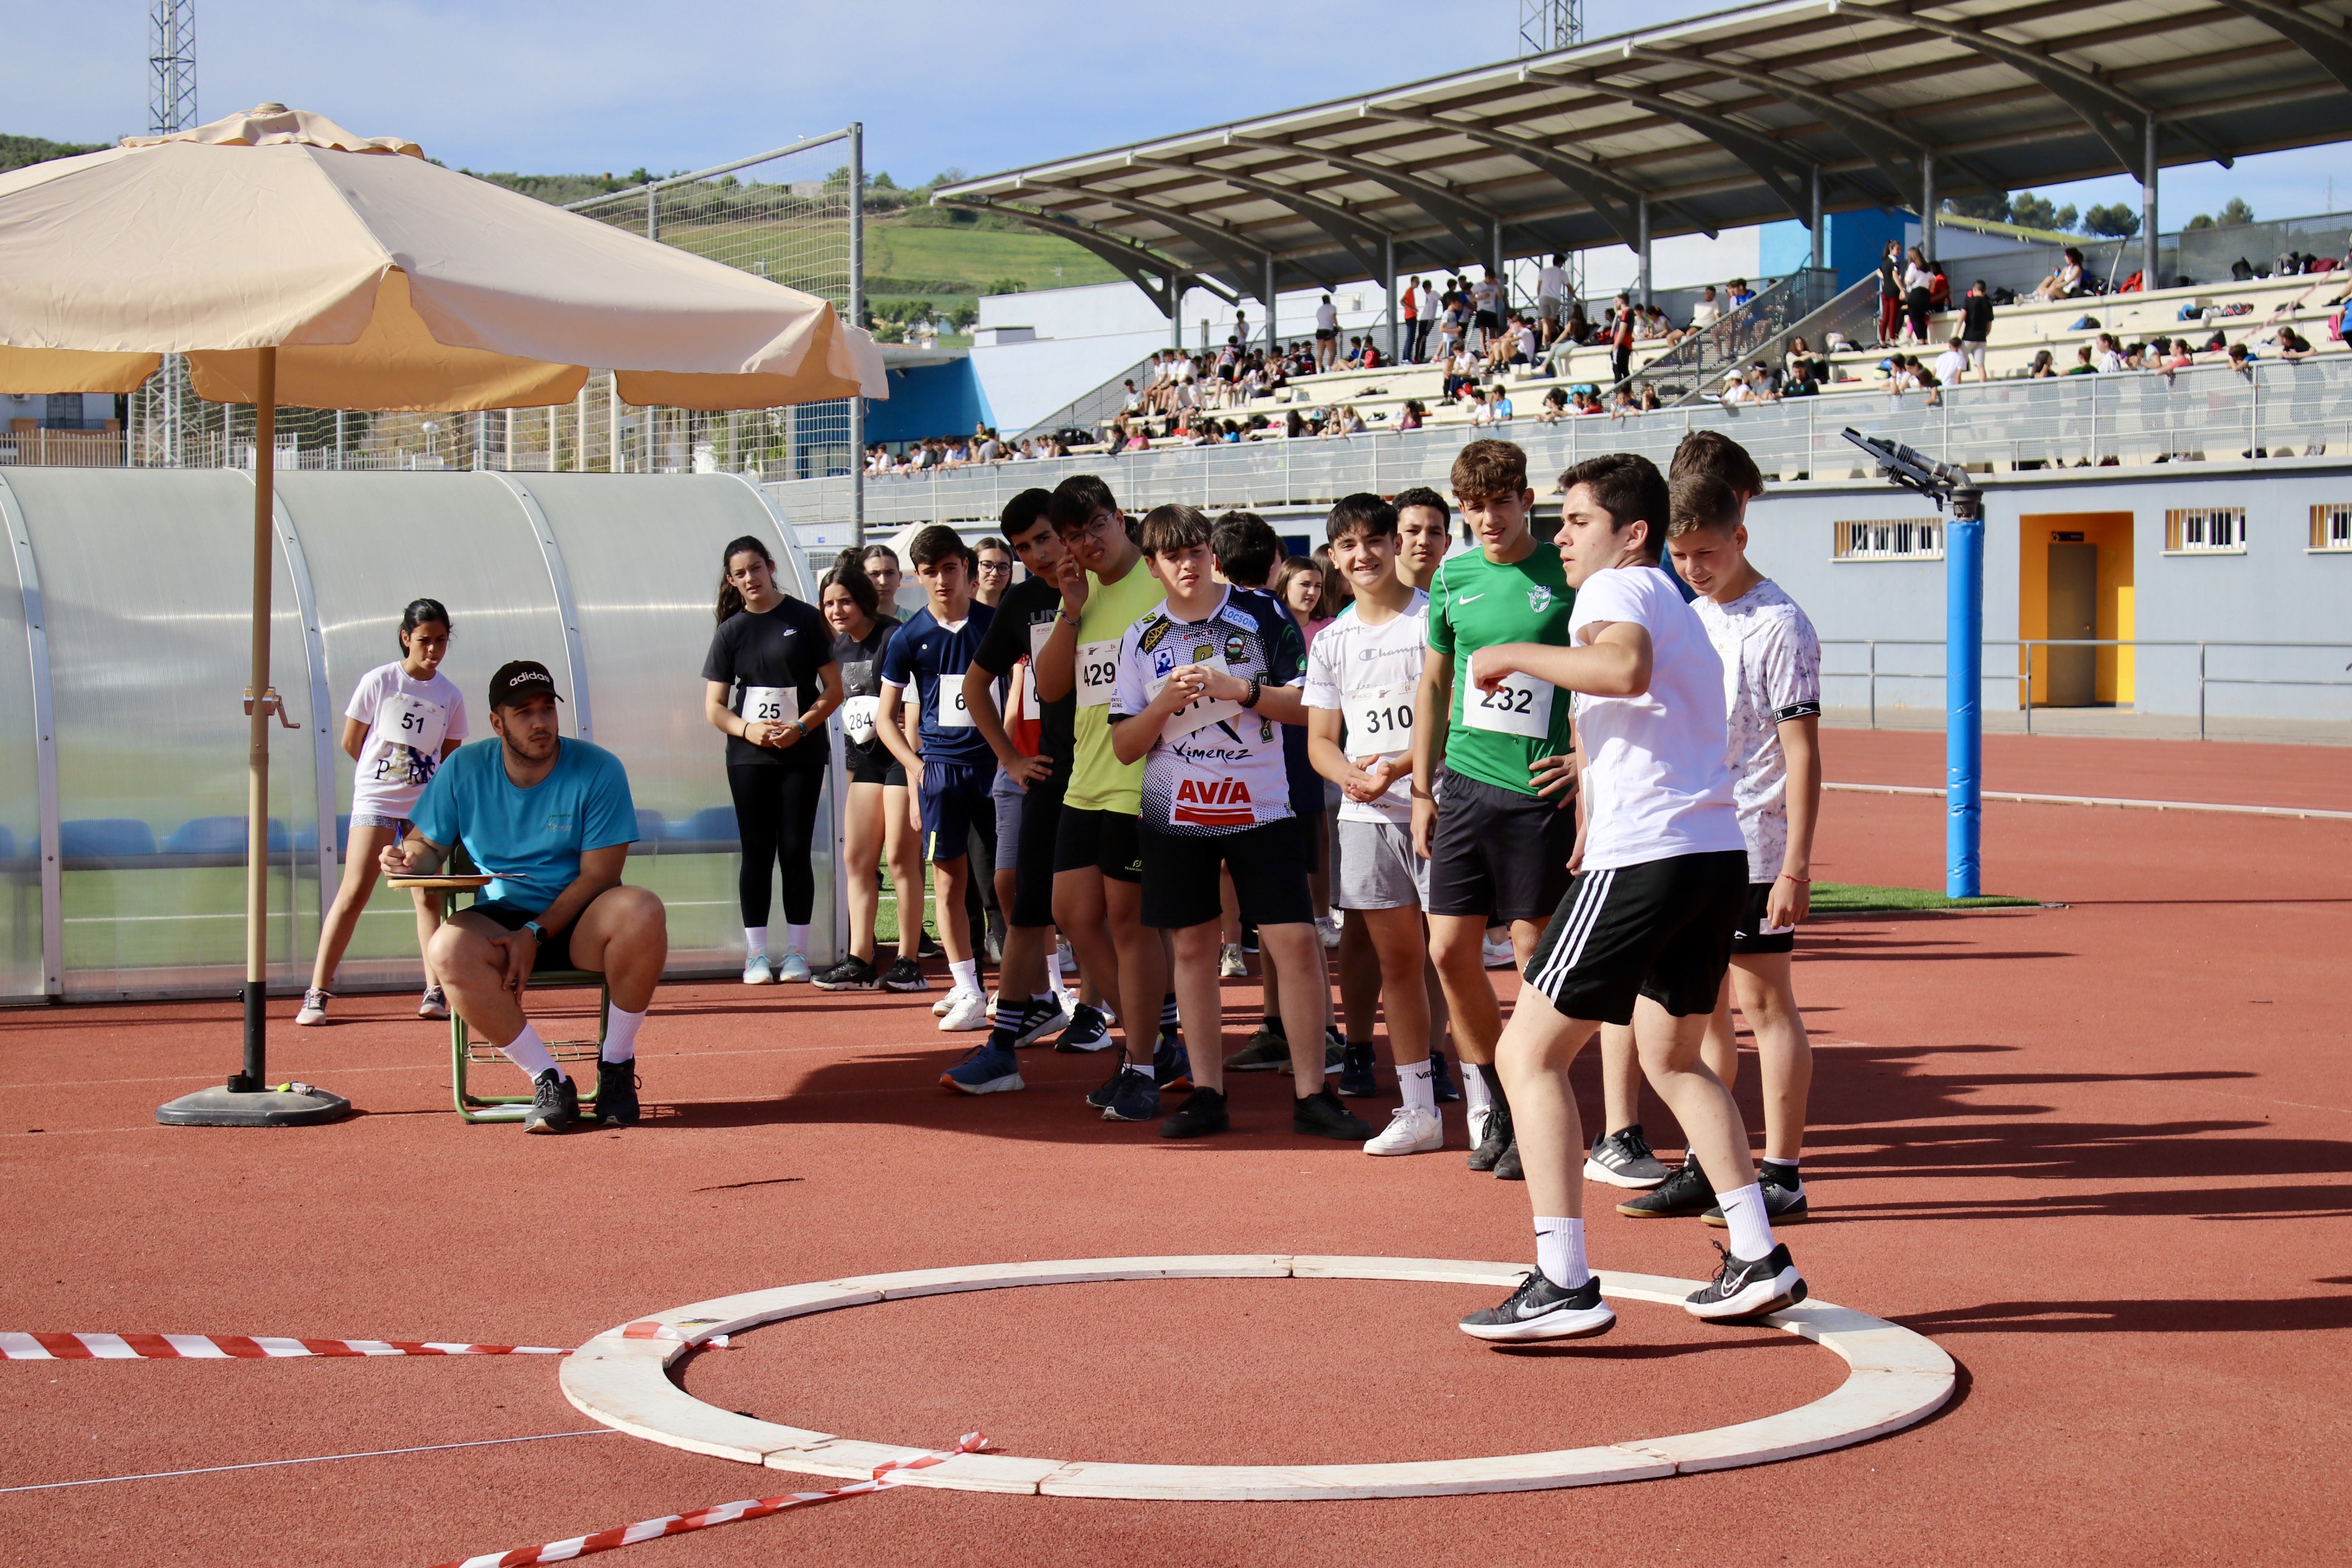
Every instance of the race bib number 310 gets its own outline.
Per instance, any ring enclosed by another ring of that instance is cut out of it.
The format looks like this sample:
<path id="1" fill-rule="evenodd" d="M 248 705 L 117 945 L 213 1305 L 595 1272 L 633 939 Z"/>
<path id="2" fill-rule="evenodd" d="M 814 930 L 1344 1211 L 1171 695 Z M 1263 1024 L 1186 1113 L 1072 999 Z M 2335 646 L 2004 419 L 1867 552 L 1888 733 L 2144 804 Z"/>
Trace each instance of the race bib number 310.
<path id="1" fill-rule="evenodd" d="M 1379 689 L 1347 692 L 1342 695 L 1342 710 L 1349 755 L 1360 758 L 1374 754 L 1385 756 L 1405 752 L 1412 743 L 1417 682 L 1407 681 Z"/>
<path id="2" fill-rule="evenodd" d="M 1465 727 L 1543 741 L 1549 737 L 1555 687 L 1523 673 L 1514 673 L 1493 691 L 1481 691 L 1474 686 L 1465 688 L 1463 697 L 1463 717 Z"/>

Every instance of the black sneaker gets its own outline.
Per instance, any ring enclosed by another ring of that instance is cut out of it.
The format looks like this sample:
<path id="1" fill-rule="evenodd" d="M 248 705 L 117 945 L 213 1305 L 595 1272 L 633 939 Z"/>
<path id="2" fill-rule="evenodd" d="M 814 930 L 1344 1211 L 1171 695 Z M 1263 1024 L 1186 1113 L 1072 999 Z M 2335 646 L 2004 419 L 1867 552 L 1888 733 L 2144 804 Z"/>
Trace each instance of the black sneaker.
<path id="1" fill-rule="evenodd" d="M 1531 1270 L 1515 1292 L 1500 1305 L 1472 1313 L 1458 1321 L 1462 1331 L 1475 1338 L 1496 1342 L 1518 1342 L 1595 1336 L 1608 1332 L 1617 1321 L 1613 1310 L 1602 1301 L 1597 1277 L 1589 1278 L 1583 1286 L 1570 1291 L 1554 1284 L 1539 1270 Z"/>
<path id="2" fill-rule="evenodd" d="M 1244 922 L 1241 928 L 1239 946 L 1244 954 L 1255 956 L 1260 952 L 1258 928 L 1255 923 Z"/>
<path id="3" fill-rule="evenodd" d="M 522 1120 L 523 1131 L 530 1133 L 562 1133 L 569 1131 L 578 1116 L 577 1087 L 559 1068 L 551 1068 L 541 1072 L 533 1079 L 534 1100 Z"/>
<path id="4" fill-rule="evenodd" d="M 1262 1023 L 1242 1050 L 1225 1058 L 1224 1066 L 1227 1071 L 1289 1071 L 1289 1049 L 1286 1037 L 1279 1027 Z"/>
<path id="5" fill-rule="evenodd" d="M 1789 1188 L 1773 1182 L 1764 1181 L 1760 1184 L 1769 1220 L 1774 1227 L 1791 1223 L 1802 1223 L 1809 1219 L 1807 1195 L 1801 1184 L 1795 1188 Z M 1712 1226 L 1727 1227 L 1727 1224 L 1718 1201 L 1701 1215 L 1703 1222 Z"/>
<path id="6" fill-rule="evenodd" d="M 1495 1165 L 1493 1173 L 1497 1180 L 1521 1182 L 1526 1180 L 1518 1147 L 1515 1138 L 1502 1152 Z"/>
<path id="7" fill-rule="evenodd" d="M 912 993 L 929 990 L 928 981 L 915 960 L 900 956 L 881 974 L 880 984 L 883 989 L 899 993 Z"/>
<path id="8" fill-rule="evenodd" d="M 607 1126 L 633 1126 L 642 1120 L 634 1059 L 621 1062 L 599 1061 L 595 1108 L 598 1124 Z"/>
<path id="9" fill-rule="evenodd" d="M 1179 1033 L 1169 1029 L 1159 1037 L 1153 1061 L 1155 1087 L 1167 1092 L 1184 1092 L 1194 1088 L 1189 1074 L 1189 1056 Z"/>
<path id="10" fill-rule="evenodd" d="M 1486 1126 L 1485 1136 L 1469 1154 L 1467 1163 L 1470 1170 L 1476 1172 L 1493 1172 L 1505 1153 L 1514 1147 L 1515 1135 L 1507 1106 L 1497 1100 L 1493 1105 Z"/>
<path id="11" fill-rule="evenodd" d="M 1370 1124 L 1346 1109 L 1330 1088 L 1325 1087 L 1309 1095 L 1294 1100 L 1293 1131 L 1299 1134 L 1360 1142 L 1371 1138 L 1374 1131 Z"/>
<path id="12" fill-rule="evenodd" d="M 1587 1179 L 1630 1189 L 1653 1189 L 1667 1179 L 1668 1169 L 1652 1152 L 1639 1124 L 1634 1124 L 1595 1139 L 1583 1170 Z"/>
<path id="13" fill-rule="evenodd" d="M 1114 1060 L 1109 1076 L 1095 1089 L 1085 1096 L 1087 1104 L 1098 1110 L 1108 1107 L 1116 1100 L 1120 1089 L 1121 1075 L 1126 1072 L 1127 1067 L 1123 1058 Z"/>
<path id="14" fill-rule="evenodd" d="M 1685 1309 L 1692 1315 L 1707 1321 L 1725 1321 L 1758 1317 L 1803 1301 L 1810 1291 L 1784 1244 L 1779 1244 L 1764 1258 L 1742 1262 L 1717 1243 L 1720 1267 L 1708 1285 L 1686 1297 Z"/>
<path id="15" fill-rule="evenodd" d="M 1162 1110 L 1161 1096 L 1150 1078 L 1141 1074 L 1123 1071 L 1111 1088 L 1113 1097 L 1101 1107 L 1102 1120 L 1115 1121 L 1136 1122 L 1160 1118 Z"/>
<path id="16" fill-rule="evenodd" d="M 1338 1091 L 1344 1098 L 1370 1098 L 1379 1094 L 1380 1089 L 1376 1076 L 1373 1047 L 1368 1044 L 1344 1046 Z"/>
<path id="17" fill-rule="evenodd" d="M 1019 1018 L 1011 1028 L 1007 1042 L 1009 1049 L 1027 1048 L 1040 1043 L 1046 1035 L 1066 1029 L 1073 1020 L 1062 1011 L 1058 998 L 1041 1002 L 1034 999 L 1024 1004 Z"/>
<path id="18" fill-rule="evenodd" d="M 1685 1217 L 1702 1215 L 1716 1198 L 1710 1183 L 1695 1157 L 1686 1155 L 1683 1164 L 1655 1188 L 1617 1205 L 1619 1214 L 1631 1217 Z"/>
<path id="19" fill-rule="evenodd" d="M 1451 1075 L 1444 1053 L 1439 1050 L 1433 1050 L 1430 1056 L 1433 1094 L 1435 1101 L 1440 1104 L 1457 1103 L 1464 1100 L 1463 1092 Z"/>
<path id="20" fill-rule="evenodd" d="M 1090 1005 L 1080 1003 L 1071 1015 L 1069 1023 L 1055 1040 L 1054 1050 L 1066 1054 L 1083 1054 L 1099 1051 L 1112 1045 L 1108 1026 L 1101 1012 Z"/>
<path id="21" fill-rule="evenodd" d="M 1162 1121 L 1160 1131 L 1161 1138 L 1178 1140 L 1194 1138 L 1229 1131 L 1231 1126 L 1226 1098 L 1221 1091 L 1199 1087 L 1191 1093 L 1174 1113 Z"/>
<path id="22" fill-rule="evenodd" d="M 921 931 L 919 940 L 918 957 L 926 960 L 944 958 L 944 952 L 930 931 L 927 928 Z"/>
<path id="23" fill-rule="evenodd" d="M 879 975 L 868 961 L 852 955 L 812 976 L 812 984 L 818 988 L 829 991 L 848 990 L 875 990 L 881 984 Z"/>

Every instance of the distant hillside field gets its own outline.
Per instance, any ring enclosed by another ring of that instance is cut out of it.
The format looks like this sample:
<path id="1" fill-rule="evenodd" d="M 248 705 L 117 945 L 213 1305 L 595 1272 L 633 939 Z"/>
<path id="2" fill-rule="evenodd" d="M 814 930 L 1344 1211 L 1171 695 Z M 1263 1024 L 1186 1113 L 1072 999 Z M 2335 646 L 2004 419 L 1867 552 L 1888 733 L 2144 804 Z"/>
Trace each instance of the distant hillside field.
<path id="1" fill-rule="evenodd" d="M 893 219 L 868 224 L 866 268 L 870 292 L 886 292 L 878 280 L 940 281 L 955 279 L 966 285 L 952 293 L 983 293 L 998 279 L 1015 279 L 1031 290 L 1119 280 L 1121 275 L 1107 262 L 1060 237 L 1030 231 L 914 226 Z"/>
<path id="2" fill-rule="evenodd" d="M 111 143 L 80 144 L 59 142 L 41 138 L 0 134 L 0 172 L 7 172 L 46 161 L 93 152 Z"/>

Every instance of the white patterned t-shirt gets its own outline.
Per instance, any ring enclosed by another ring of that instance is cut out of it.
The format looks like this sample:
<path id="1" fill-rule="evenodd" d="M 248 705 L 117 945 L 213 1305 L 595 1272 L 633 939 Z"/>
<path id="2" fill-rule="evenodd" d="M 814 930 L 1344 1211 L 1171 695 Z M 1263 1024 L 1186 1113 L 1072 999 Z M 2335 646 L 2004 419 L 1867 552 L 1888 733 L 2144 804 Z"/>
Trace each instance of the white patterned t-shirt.
<path id="1" fill-rule="evenodd" d="M 1727 716 L 1727 761 L 1753 883 L 1770 883 L 1780 876 L 1787 848 L 1786 760 L 1777 727 L 1783 721 L 1821 713 L 1820 642 L 1806 613 L 1767 578 L 1727 605 L 1700 596 L 1693 604 L 1723 665 Z"/>

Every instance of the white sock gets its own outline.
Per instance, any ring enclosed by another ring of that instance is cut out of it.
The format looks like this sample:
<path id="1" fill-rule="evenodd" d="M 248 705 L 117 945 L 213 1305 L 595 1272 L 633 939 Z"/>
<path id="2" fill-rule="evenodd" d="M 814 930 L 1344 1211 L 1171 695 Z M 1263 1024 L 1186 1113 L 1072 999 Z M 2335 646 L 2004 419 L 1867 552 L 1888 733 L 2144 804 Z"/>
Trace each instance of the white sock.
<path id="1" fill-rule="evenodd" d="M 1050 990 L 1058 994 L 1064 988 L 1064 968 L 1060 954 L 1059 943 L 1055 943 L 1048 952 L 1046 958 Z"/>
<path id="2" fill-rule="evenodd" d="M 1740 1261 L 1757 1261 L 1771 1253 L 1775 1245 L 1759 1183 L 1753 1182 L 1733 1193 L 1719 1194 L 1718 1201 L 1729 1232 L 1730 1252 Z"/>
<path id="3" fill-rule="evenodd" d="M 977 958 L 961 961 L 950 961 L 950 967 L 952 979 L 951 991 L 980 994 Z"/>
<path id="4" fill-rule="evenodd" d="M 808 950 L 809 928 L 807 924 L 788 924 L 786 928 L 786 940 L 788 951 L 805 956 Z"/>
<path id="5" fill-rule="evenodd" d="M 634 1060 L 635 1037 L 646 1016 L 646 1012 L 630 1013 L 622 1009 L 615 1004 L 608 1004 L 605 1036 L 600 1053 L 603 1061 L 615 1063 Z"/>
<path id="6" fill-rule="evenodd" d="M 1460 1080 L 1465 1094 L 1466 1110 L 1473 1114 L 1490 1109 L 1492 1102 L 1491 1090 L 1483 1075 L 1475 1066 L 1465 1061 L 1461 1063 Z"/>
<path id="7" fill-rule="evenodd" d="M 747 926 L 743 927 L 747 959 L 760 956 L 765 953 L 768 936 L 768 928 L 764 926 Z"/>
<path id="8" fill-rule="evenodd" d="M 1124 1071 L 1139 1075 L 1149 1079 L 1155 1078 L 1153 1066 L 1149 1063 L 1128 1062 L 1124 1066 Z"/>
<path id="9" fill-rule="evenodd" d="M 500 1047 L 504 1055 L 534 1079 L 542 1072 L 554 1069 L 557 1064 L 532 1026 L 526 1021 L 521 1032 L 511 1041 Z"/>
<path id="10" fill-rule="evenodd" d="M 1582 1287 L 1591 1277 L 1585 1256 L 1584 1224 L 1581 1218 L 1537 1216 L 1534 1221 L 1537 1238 L 1538 1267 L 1551 1283 L 1568 1290 Z"/>
<path id="11" fill-rule="evenodd" d="M 1432 1064 L 1425 1058 L 1418 1062 L 1401 1065 L 1396 1068 L 1404 1105 L 1434 1115 L 1435 1111 Z"/>

